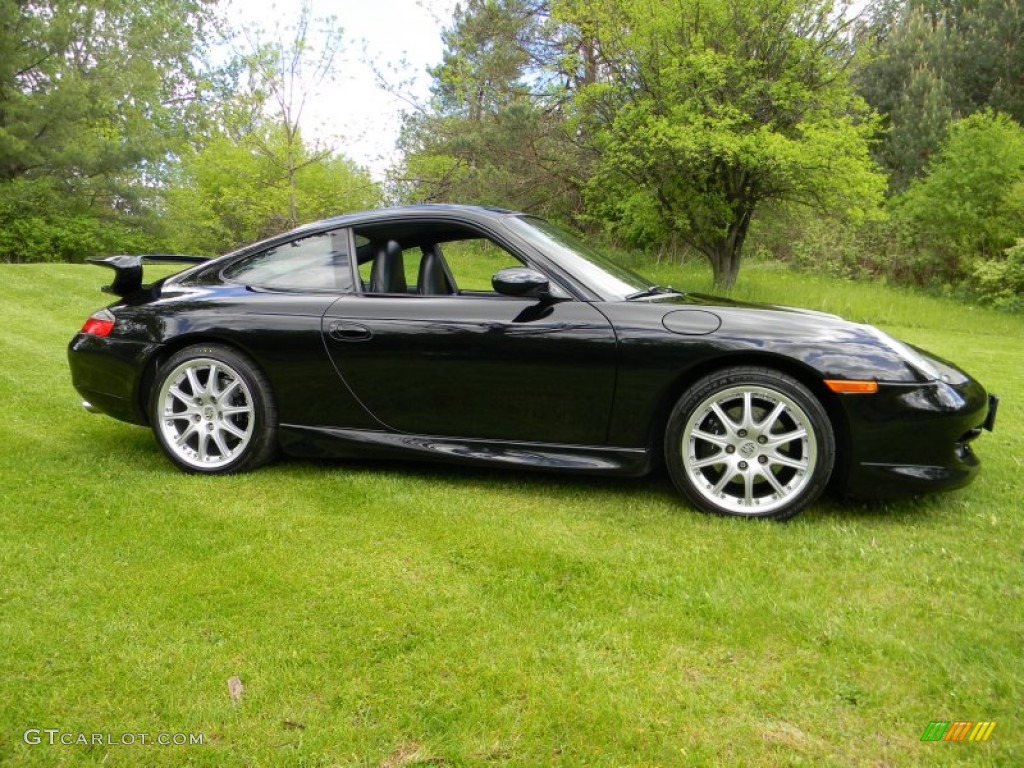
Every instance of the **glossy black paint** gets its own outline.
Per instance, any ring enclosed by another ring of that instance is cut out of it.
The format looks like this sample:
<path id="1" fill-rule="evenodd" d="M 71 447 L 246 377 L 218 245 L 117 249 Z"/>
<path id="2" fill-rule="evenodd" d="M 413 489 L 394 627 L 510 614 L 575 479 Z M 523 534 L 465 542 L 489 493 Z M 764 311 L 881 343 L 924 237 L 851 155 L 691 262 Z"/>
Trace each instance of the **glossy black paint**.
<path id="1" fill-rule="evenodd" d="M 984 388 L 953 365 L 928 356 L 943 378 L 932 379 L 868 328 L 825 314 L 781 307 L 750 305 L 702 295 L 658 294 L 635 300 L 611 300 L 550 253 L 543 252 L 505 224 L 510 212 L 461 206 L 422 206 L 349 215 L 313 224 L 246 248 L 129 294 L 111 307 L 118 322 L 108 338 L 77 334 L 68 349 L 74 386 L 94 407 L 119 419 L 145 425 L 150 386 L 158 366 L 176 350 L 193 343 L 216 342 L 234 346 L 253 359 L 268 378 L 279 411 L 281 446 L 290 455 L 400 457 L 626 475 L 646 473 L 658 455 L 666 414 L 685 389 L 700 376 L 726 365 L 749 364 L 773 367 L 800 380 L 824 403 L 841 443 L 835 483 L 855 495 L 888 495 L 964 485 L 979 467 L 967 443 L 991 412 Z M 226 267 L 256 252 L 313 234 L 346 228 L 398 237 L 425 222 L 439 229 L 468 227 L 520 257 L 525 295 L 516 295 L 515 272 L 505 282 L 512 286 L 494 295 L 384 295 L 361 291 L 355 273 L 351 290 L 288 292 L 237 284 L 221 276 Z M 878 394 L 835 394 L 823 384 L 826 379 L 878 380 Z M 539 295 L 536 276 L 527 278 L 527 269 L 547 280 L 551 294 Z"/>
<path id="2" fill-rule="evenodd" d="M 492 285 L 495 291 L 501 294 L 514 297 L 524 297 L 538 299 L 548 297 L 550 290 L 550 283 L 546 276 L 535 270 L 523 267 L 511 267 L 499 271 L 492 277 Z"/>
<path id="3" fill-rule="evenodd" d="M 143 255 L 121 255 L 95 259 L 86 259 L 87 262 L 114 269 L 115 276 L 111 284 L 102 287 L 102 291 L 123 297 L 130 296 L 141 290 L 143 286 L 143 265 L 147 263 L 166 263 L 199 264 L 206 262 L 208 258 L 196 256 L 161 254 L 147 254 Z"/>
<path id="4" fill-rule="evenodd" d="M 414 434 L 592 445 L 605 444 L 616 375 L 616 339 L 608 319 L 589 303 L 571 301 L 540 305 L 536 299 L 459 297 L 411 297 L 407 300 L 380 296 L 347 296 L 334 303 L 323 318 L 328 327 L 338 319 L 367 329 L 372 337 L 359 343 L 335 340 L 328 335 L 327 347 L 339 375 L 339 388 L 346 385 L 385 429 Z"/>
<path id="5" fill-rule="evenodd" d="M 287 424 L 281 424 L 281 444 L 289 454 L 314 458 L 327 457 L 378 458 L 386 459 L 415 457 L 420 460 L 505 467 L 527 468 L 544 471 L 594 472 L 620 476 L 641 476 L 650 469 L 650 455 L 645 449 L 571 445 L 462 438 L 457 439 L 374 430 L 359 430 Z"/>

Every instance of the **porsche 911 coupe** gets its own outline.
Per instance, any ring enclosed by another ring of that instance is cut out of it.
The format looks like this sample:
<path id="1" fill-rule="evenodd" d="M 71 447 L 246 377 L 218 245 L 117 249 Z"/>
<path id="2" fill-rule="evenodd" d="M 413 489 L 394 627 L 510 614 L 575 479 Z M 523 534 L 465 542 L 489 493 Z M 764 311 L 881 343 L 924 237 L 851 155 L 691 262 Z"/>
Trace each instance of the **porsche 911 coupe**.
<path id="1" fill-rule="evenodd" d="M 636 477 L 663 465 L 680 493 L 701 511 L 734 516 L 786 519 L 800 512 L 830 486 L 845 495 L 877 497 L 963 487 L 980 466 L 970 443 L 995 422 L 998 400 L 955 365 L 896 340 L 876 328 L 819 312 L 742 303 L 650 284 L 568 232 L 531 215 L 481 207 L 430 205 L 368 211 L 317 222 L 211 260 L 166 255 L 114 256 L 96 262 L 115 271 L 109 290 L 121 299 L 90 316 L 69 345 L 70 374 L 87 410 L 151 428 L 166 457 L 186 472 L 216 474 L 252 470 L 282 453 L 300 457 L 401 458 Z M 144 262 L 193 262 L 187 270 L 144 286 Z"/>

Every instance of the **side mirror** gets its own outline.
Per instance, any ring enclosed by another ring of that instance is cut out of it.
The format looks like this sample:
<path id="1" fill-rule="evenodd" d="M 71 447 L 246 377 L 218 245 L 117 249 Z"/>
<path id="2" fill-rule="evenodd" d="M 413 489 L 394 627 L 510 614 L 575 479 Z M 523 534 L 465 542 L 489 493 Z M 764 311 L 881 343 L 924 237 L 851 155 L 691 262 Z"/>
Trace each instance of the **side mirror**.
<path id="1" fill-rule="evenodd" d="M 525 267 L 511 267 L 500 270 L 492 276 L 492 286 L 499 294 L 516 297 L 537 298 L 547 298 L 550 294 L 550 286 L 548 278 L 536 270 Z"/>

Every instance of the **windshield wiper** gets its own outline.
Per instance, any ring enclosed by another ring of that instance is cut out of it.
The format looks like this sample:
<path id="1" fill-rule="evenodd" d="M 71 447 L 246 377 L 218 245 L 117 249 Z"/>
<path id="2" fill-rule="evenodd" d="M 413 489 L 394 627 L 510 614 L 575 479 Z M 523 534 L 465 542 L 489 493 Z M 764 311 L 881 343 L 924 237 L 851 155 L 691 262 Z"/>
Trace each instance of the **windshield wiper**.
<path id="1" fill-rule="evenodd" d="M 670 294 L 682 295 L 683 293 L 668 286 L 660 286 L 654 285 L 642 290 L 624 296 L 627 301 L 639 298 L 651 297 L 652 296 Z"/>

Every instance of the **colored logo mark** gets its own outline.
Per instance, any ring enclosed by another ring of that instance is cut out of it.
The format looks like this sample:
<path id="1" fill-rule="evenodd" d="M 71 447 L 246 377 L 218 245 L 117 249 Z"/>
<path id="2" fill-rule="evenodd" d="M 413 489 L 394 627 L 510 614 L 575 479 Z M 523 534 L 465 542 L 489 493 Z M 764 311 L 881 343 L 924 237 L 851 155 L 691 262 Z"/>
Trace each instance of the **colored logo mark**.
<path id="1" fill-rule="evenodd" d="M 921 736 L 921 741 L 987 741 L 996 725 L 996 721 L 931 721 Z"/>

